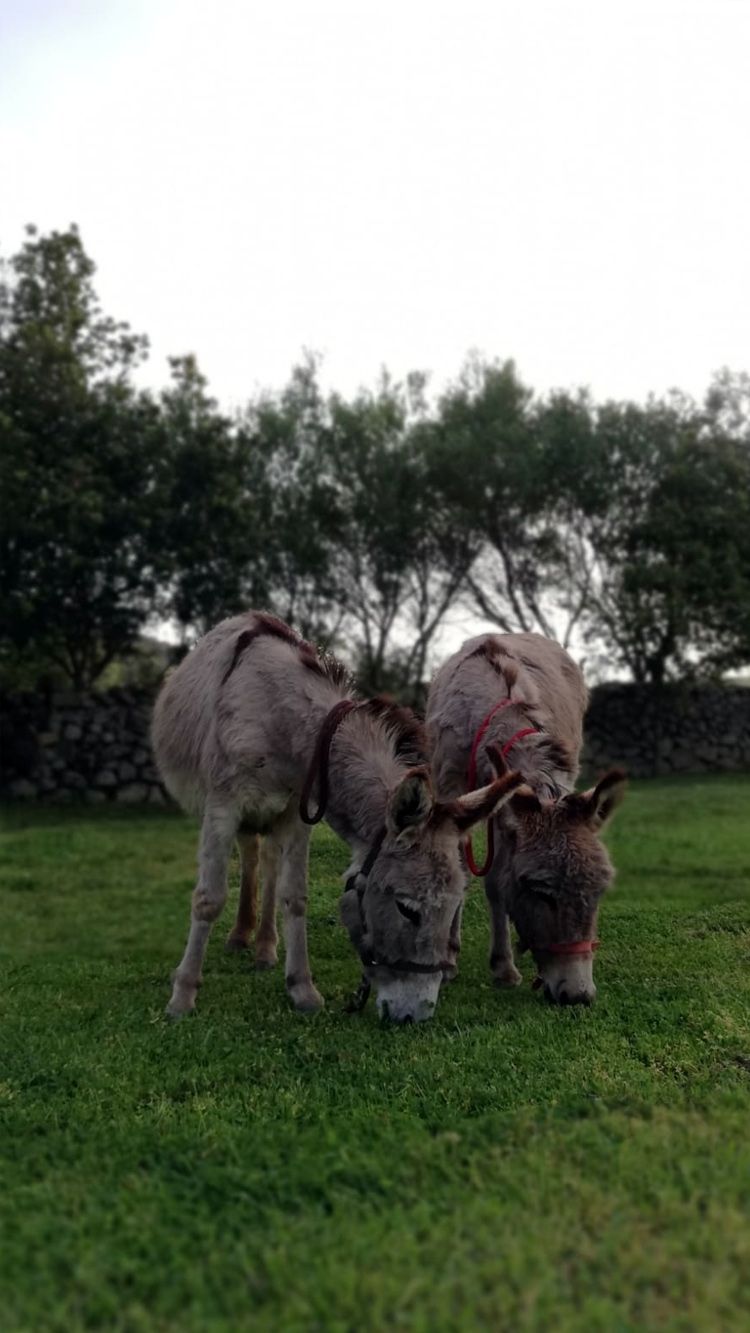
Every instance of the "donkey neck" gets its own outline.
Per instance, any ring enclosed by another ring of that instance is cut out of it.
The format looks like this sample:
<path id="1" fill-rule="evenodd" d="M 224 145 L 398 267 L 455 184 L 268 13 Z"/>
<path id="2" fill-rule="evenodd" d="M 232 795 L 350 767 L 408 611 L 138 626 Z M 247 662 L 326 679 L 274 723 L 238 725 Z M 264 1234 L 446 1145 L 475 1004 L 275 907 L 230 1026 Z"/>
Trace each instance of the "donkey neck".
<path id="1" fill-rule="evenodd" d="M 332 740 L 330 754 L 330 791 L 326 819 L 335 832 L 357 852 L 370 846 L 385 824 L 388 796 L 407 770 L 407 766 L 396 756 L 393 736 L 381 721 L 355 710 L 343 720 Z"/>
<path id="2" fill-rule="evenodd" d="M 527 784 L 542 798 L 555 799 L 573 788 L 573 778 L 560 763 L 560 749 L 542 726 L 536 715 L 536 710 L 521 698 L 499 710 L 491 720 L 483 739 L 482 750 L 486 756 L 487 742 L 493 742 L 502 749 L 509 769 L 520 771 Z M 529 728 L 535 729 L 533 734 L 515 736 Z M 487 781 L 493 775 L 487 768 Z M 485 768 L 489 761 L 485 760 Z"/>

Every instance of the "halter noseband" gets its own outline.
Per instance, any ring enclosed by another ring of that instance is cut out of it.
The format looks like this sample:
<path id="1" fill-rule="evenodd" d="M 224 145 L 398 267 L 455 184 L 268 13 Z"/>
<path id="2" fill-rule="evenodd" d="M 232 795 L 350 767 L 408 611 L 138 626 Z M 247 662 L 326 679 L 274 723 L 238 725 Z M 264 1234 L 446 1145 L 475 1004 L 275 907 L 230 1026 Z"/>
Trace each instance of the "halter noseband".
<path id="1" fill-rule="evenodd" d="M 593 952 L 600 947 L 600 941 L 597 939 L 549 944 L 543 947 L 539 952 L 547 952 L 558 955 L 581 955 Z"/>
<path id="2" fill-rule="evenodd" d="M 578 955 L 592 956 L 594 951 L 600 947 L 600 941 L 596 939 L 547 944 L 537 952 L 546 952 L 555 955 L 571 956 Z M 537 990 L 544 984 L 544 978 L 539 974 L 531 981 L 532 989 Z"/>

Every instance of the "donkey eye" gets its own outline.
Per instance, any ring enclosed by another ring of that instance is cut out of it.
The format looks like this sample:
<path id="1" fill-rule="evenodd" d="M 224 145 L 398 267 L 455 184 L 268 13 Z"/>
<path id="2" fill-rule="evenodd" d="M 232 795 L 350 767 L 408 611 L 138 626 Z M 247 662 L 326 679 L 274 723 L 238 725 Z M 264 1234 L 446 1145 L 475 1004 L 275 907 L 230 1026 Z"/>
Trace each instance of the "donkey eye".
<path id="1" fill-rule="evenodd" d="M 538 887 L 534 887 L 529 890 L 534 896 L 550 905 L 555 905 L 556 901 L 556 896 L 552 891 Z"/>
<path id="2" fill-rule="evenodd" d="M 419 926 L 421 919 L 421 913 L 416 909 L 397 899 L 396 905 L 400 913 L 415 926 Z"/>
<path id="3" fill-rule="evenodd" d="M 525 893 L 531 894 L 553 906 L 556 901 L 556 895 L 549 885 L 543 882 L 535 881 L 525 876 L 520 879 L 520 888 Z"/>

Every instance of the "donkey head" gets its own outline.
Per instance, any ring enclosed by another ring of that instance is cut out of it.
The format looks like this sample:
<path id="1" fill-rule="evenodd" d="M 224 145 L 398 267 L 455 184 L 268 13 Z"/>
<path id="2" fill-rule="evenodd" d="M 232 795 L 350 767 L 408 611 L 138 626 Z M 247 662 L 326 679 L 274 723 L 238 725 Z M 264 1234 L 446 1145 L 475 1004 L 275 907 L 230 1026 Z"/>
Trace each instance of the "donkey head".
<path id="1" fill-rule="evenodd" d="M 502 816 L 510 881 L 508 912 L 518 932 L 521 948 L 532 951 L 547 999 L 560 1004 L 591 1003 L 596 993 L 593 977 L 593 956 L 599 900 L 613 878 L 613 867 L 598 835 L 625 795 L 626 775 L 619 768 L 608 773 L 587 792 L 570 794 L 553 801 L 541 801 L 528 787 L 515 794 Z M 487 747 L 497 770 L 504 771 L 504 762 L 495 747 Z"/>
<path id="2" fill-rule="evenodd" d="M 444 969 L 448 966 L 451 927 L 463 897 L 465 878 L 460 856 L 460 844 L 474 824 L 492 817 L 524 782 L 518 773 L 507 773 L 485 787 L 453 802 L 435 802 L 426 768 L 414 768 L 408 771 L 389 797 L 384 838 L 367 874 L 356 873 L 350 877 L 341 901 L 341 918 L 362 961 L 367 981 L 375 986 L 379 1013 L 398 1022 L 426 1020 L 434 1012 Z"/>

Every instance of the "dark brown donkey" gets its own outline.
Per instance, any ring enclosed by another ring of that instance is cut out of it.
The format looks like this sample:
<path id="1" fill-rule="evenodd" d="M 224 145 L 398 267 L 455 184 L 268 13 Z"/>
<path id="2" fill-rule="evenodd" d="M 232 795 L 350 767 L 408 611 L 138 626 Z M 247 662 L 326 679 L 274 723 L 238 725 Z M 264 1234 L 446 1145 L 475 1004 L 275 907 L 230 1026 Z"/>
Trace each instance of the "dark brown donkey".
<path id="1" fill-rule="evenodd" d="M 488 825 L 488 858 L 482 867 L 475 866 L 469 844 L 468 863 L 473 872 L 484 876 L 491 923 L 490 967 L 498 985 L 517 985 L 522 978 L 513 960 L 508 918 L 518 930 L 521 951 L 531 949 L 546 996 L 559 1004 L 591 1003 L 595 995 L 593 956 L 599 899 L 613 878 L 613 869 L 598 834 L 624 795 L 626 780 L 621 769 L 610 771 L 591 791 L 575 793 L 587 696 L 581 671 L 559 644 L 534 633 L 483 635 L 466 642 L 438 671 L 428 698 L 427 723 L 438 795 L 445 800 L 506 769 L 506 759 L 524 775 L 526 785 Z M 460 941 L 460 910 L 453 925 L 451 948 L 455 967 Z"/>
<path id="2" fill-rule="evenodd" d="M 308 826 L 322 816 L 351 846 L 352 858 L 340 912 L 370 982 L 376 987 L 378 1008 L 398 1021 L 428 1019 L 435 1008 L 449 944 L 450 927 L 462 897 L 464 880 L 458 848 L 470 827 L 491 815 L 524 781 L 517 773 L 494 778 L 481 790 L 443 804 L 434 802 L 428 769 L 419 761 L 417 728 L 413 715 L 385 701 L 353 699 L 343 668 L 319 655 L 286 625 L 270 616 L 251 612 L 223 622 L 204 637 L 166 681 L 156 705 L 153 728 L 154 751 L 166 785 L 182 805 L 202 816 L 199 867 L 187 947 L 174 976 L 168 1011 L 175 1018 L 194 1008 L 209 933 L 226 900 L 228 864 L 234 839 L 239 842 L 244 886 L 239 919 L 230 939 L 245 944 L 254 913 L 251 900 L 257 860 L 257 833 L 267 834 L 262 916 L 257 941 L 258 960 L 267 966 L 276 962 L 275 904 L 277 887 L 284 915 L 287 991 L 297 1010 L 314 1011 L 324 1004 L 310 972 L 306 936 Z"/>

